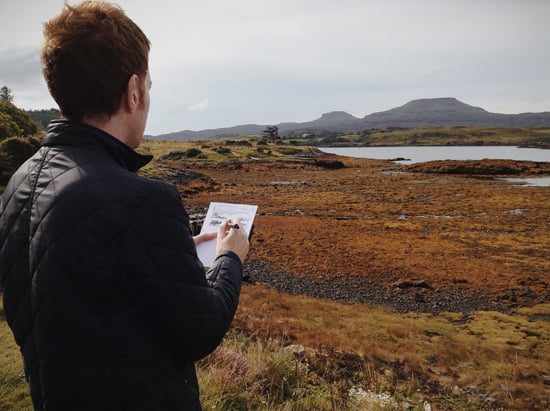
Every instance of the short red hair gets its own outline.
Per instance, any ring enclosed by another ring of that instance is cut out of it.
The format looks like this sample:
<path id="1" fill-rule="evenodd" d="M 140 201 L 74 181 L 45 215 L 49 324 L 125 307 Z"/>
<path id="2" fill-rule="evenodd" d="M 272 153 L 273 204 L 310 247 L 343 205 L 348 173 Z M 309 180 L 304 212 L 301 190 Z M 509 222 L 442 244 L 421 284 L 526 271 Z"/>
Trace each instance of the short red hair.
<path id="1" fill-rule="evenodd" d="M 66 4 L 61 13 L 44 24 L 44 43 L 41 56 L 43 73 L 52 96 L 59 106 L 61 113 L 68 119 L 80 121 L 86 116 L 106 115 L 111 117 L 119 108 L 129 80 L 133 73 L 144 79 L 148 70 L 149 41 L 143 32 L 124 12 L 120 7 L 101 1 L 85 1 L 77 5 L 71 6 Z"/>

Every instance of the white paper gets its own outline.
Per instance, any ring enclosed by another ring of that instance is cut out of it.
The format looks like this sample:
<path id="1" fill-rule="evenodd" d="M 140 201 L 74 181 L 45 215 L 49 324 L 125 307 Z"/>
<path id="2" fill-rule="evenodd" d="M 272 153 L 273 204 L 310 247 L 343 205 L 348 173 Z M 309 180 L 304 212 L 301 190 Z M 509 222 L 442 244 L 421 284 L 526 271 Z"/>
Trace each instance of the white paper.
<path id="1" fill-rule="evenodd" d="M 229 218 L 240 218 L 239 229 L 244 229 L 249 236 L 251 230 L 258 206 L 257 205 L 225 203 L 219 202 L 211 202 L 201 229 L 201 233 L 217 231 L 219 225 Z M 205 267 L 211 267 L 216 257 L 216 237 L 214 239 L 200 243 L 197 247 L 198 256 Z"/>

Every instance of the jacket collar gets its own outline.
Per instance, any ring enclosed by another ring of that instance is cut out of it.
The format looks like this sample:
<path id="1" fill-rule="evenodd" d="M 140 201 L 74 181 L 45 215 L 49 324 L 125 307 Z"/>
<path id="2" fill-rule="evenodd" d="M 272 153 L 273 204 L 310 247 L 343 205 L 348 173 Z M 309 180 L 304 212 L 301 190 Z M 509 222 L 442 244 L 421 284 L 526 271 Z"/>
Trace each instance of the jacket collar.
<path id="1" fill-rule="evenodd" d="M 52 120 L 47 128 L 47 133 L 41 144 L 49 147 L 61 145 L 82 147 L 99 148 L 104 150 L 121 166 L 133 172 L 135 172 L 152 160 L 153 156 L 139 154 L 131 148 L 111 135 L 95 127 L 83 123 L 67 120 Z"/>

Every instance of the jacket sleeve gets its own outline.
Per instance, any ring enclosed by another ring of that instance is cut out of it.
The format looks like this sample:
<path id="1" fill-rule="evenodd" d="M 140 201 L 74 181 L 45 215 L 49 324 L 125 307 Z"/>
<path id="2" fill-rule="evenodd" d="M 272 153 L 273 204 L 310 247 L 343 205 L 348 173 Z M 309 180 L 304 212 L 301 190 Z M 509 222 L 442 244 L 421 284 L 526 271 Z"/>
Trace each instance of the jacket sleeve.
<path id="1" fill-rule="evenodd" d="M 136 207 L 130 219 L 122 250 L 125 278 L 133 293 L 138 310 L 153 331 L 178 359 L 186 361 L 195 361 L 212 352 L 219 344 L 229 328 L 237 308 L 242 278 L 242 263 L 234 253 L 226 253 L 218 256 L 206 279 L 204 268 L 198 259 L 193 239 L 188 226 L 188 218 L 175 187 L 161 183 Z"/>

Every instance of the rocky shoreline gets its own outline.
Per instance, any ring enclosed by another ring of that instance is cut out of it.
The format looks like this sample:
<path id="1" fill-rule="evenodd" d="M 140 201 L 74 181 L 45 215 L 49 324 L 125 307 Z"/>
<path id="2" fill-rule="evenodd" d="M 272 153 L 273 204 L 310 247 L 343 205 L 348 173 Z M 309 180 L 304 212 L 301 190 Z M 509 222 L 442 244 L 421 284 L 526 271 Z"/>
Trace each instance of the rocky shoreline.
<path id="1" fill-rule="evenodd" d="M 478 310 L 508 311 L 516 308 L 548 302 L 550 285 L 547 279 L 548 187 L 519 188 L 497 179 L 512 174 L 523 177 L 550 175 L 550 163 L 485 160 L 477 162 L 440 161 L 405 167 L 392 162 L 331 156 L 321 159 L 260 161 L 198 162 L 164 161 L 159 165 L 157 177 L 176 183 L 192 220 L 198 225 L 210 201 L 219 201 L 258 204 L 259 208 L 246 271 L 250 281 L 286 293 L 340 301 L 389 307 L 399 312 L 439 313 L 445 311 L 468 313 Z"/>
<path id="2" fill-rule="evenodd" d="M 414 312 L 436 314 L 443 312 L 460 312 L 466 316 L 478 310 L 486 310 L 504 312 L 509 311 L 505 306 L 495 301 L 491 301 L 487 293 L 481 290 L 470 290 L 458 287 L 441 290 L 435 290 L 424 282 L 420 282 L 416 285 L 411 283 L 405 285 L 401 282 L 393 283 L 389 286 L 384 284 L 380 284 L 365 277 L 353 276 L 346 276 L 342 278 L 317 279 L 295 275 L 289 272 L 271 267 L 269 263 L 258 259 L 251 259 L 245 263 L 245 282 L 249 284 L 259 284 L 280 292 L 296 295 L 302 295 L 322 299 L 328 299 L 348 303 L 357 303 L 387 307 L 403 313 L 408 312 Z"/>
<path id="3" fill-rule="evenodd" d="M 233 327 L 265 340 L 273 338 L 317 349 L 323 372 L 329 368 L 335 380 L 366 371 L 365 360 L 374 361 L 378 373 L 369 377 L 372 384 L 402 381 L 407 392 L 423 393 L 439 409 L 466 409 L 466 401 L 472 409 L 499 409 L 513 403 L 519 409 L 536 409 L 531 405 L 548 405 L 533 398 L 541 397 L 548 379 L 545 366 L 547 310 L 543 304 L 550 301 L 548 242 L 550 227 L 548 187 L 517 186 L 501 180 L 505 177 L 531 177 L 550 176 L 550 163 L 485 160 L 478 162 L 435 162 L 407 167 L 390 161 L 327 156 L 312 159 L 236 160 L 224 162 L 165 160 L 158 176 L 176 184 L 192 221 L 199 225 L 211 201 L 259 205 L 249 256 L 244 265 L 245 281 Z"/>

